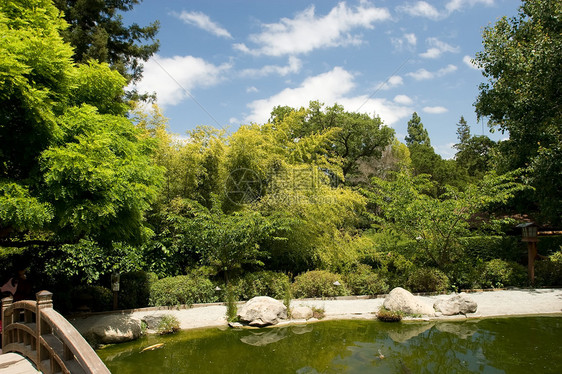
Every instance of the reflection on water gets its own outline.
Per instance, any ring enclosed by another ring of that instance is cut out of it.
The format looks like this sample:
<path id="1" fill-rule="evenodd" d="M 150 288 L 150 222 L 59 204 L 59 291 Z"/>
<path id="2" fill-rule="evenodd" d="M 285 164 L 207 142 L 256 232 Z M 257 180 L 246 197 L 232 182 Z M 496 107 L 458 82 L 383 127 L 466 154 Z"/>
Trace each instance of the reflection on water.
<path id="1" fill-rule="evenodd" d="M 423 323 L 383 323 L 376 321 L 331 321 L 308 325 L 256 330 L 233 330 L 205 329 L 181 332 L 171 336 L 150 336 L 134 342 L 107 347 L 98 352 L 113 374 L 139 373 L 269 373 L 494 373 L 562 373 L 562 353 L 560 341 L 562 330 L 562 317 L 521 318 L 488 319 L 478 321 Z M 157 350 L 141 352 L 144 347 L 163 342 L 163 347 Z"/>

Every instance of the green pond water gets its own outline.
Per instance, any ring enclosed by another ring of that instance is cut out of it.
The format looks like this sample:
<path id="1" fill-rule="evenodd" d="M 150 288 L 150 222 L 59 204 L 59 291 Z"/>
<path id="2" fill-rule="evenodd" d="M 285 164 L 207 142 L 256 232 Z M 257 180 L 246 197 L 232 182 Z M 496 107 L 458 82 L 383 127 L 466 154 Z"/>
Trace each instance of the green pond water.
<path id="1" fill-rule="evenodd" d="M 527 373 L 562 373 L 562 317 L 523 317 L 475 320 L 459 322 L 419 322 L 385 323 L 374 321 L 329 321 L 306 325 L 254 330 L 234 330 L 204 329 L 185 331 L 169 336 L 148 336 L 134 342 L 110 346 L 97 351 L 113 374 L 142 373 L 266 373 Z M 144 347 L 164 342 L 163 347 L 150 351 L 140 352 Z"/>

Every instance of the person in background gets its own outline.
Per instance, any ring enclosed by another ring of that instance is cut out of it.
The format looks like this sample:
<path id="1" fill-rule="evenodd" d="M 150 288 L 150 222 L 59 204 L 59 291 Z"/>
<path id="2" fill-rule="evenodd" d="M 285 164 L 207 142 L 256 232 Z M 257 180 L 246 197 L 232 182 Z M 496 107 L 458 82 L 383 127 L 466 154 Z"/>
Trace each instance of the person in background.
<path id="1" fill-rule="evenodd" d="M 4 283 L 0 289 L 1 298 L 12 296 L 14 302 L 18 301 L 23 300 L 33 299 L 33 296 L 31 282 L 27 278 L 26 274 L 27 270 L 25 266 L 17 266 L 14 276 Z M 2 323 L 1 319 L 3 319 L 0 312 L 0 344 L 1 346 Z M 1 309 L 1 301 L 0 303 L 0 311 Z"/>

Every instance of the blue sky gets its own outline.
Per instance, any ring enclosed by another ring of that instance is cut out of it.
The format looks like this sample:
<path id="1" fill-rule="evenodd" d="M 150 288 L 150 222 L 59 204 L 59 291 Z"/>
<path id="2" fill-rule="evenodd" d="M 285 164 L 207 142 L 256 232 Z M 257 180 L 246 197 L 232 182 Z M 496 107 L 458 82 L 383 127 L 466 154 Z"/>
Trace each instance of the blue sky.
<path id="1" fill-rule="evenodd" d="M 483 28 L 503 16 L 515 16 L 520 2 L 516 0 L 451 0 L 423 1 L 359 0 L 341 2 L 329 0 L 306 1 L 212 0 L 199 1 L 146 0 L 124 15 L 126 23 L 136 22 L 145 25 L 157 19 L 162 24 L 158 37 L 161 44 L 160 51 L 145 64 L 143 79 L 136 85 L 140 91 L 156 92 L 159 104 L 170 121 L 170 131 L 181 134 L 201 124 L 235 131 L 241 124 L 266 122 L 274 105 L 286 105 L 294 107 L 308 106 L 309 100 L 318 100 L 328 105 L 339 103 L 347 110 L 379 115 L 387 125 L 395 129 L 401 142 L 406 134 L 407 123 L 414 111 L 419 114 L 438 153 L 447 158 L 454 156 L 452 146 L 456 141 L 456 126 L 462 114 L 470 125 L 473 134 L 489 134 L 486 126 L 476 122 L 473 105 L 478 93 L 478 84 L 485 80 L 480 71 L 471 64 L 470 59 L 482 48 L 481 35 Z M 499 133 L 489 135 L 496 141 L 507 136 Z"/>

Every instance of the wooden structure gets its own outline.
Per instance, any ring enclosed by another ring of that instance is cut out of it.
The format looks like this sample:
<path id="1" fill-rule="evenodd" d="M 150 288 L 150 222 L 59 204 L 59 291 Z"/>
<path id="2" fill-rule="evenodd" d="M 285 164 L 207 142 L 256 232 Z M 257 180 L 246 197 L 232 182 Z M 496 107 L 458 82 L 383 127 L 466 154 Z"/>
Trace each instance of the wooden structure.
<path id="1" fill-rule="evenodd" d="M 522 229 L 522 241 L 527 242 L 528 248 L 528 277 L 531 283 L 534 284 L 534 262 L 538 252 L 537 247 L 538 237 L 537 239 L 538 230 L 538 226 L 532 222 L 518 224 L 517 227 Z"/>
<path id="2" fill-rule="evenodd" d="M 13 352 L 18 353 L 30 360 L 43 374 L 53 374 L 57 373 L 72 374 L 84 373 L 99 374 L 110 374 L 109 370 L 91 347 L 80 334 L 66 319 L 53 309 L 52 298 L 52 293 L 44 290 L 36 294 L 37 301 L 28 300 L 13 302 L 12 297 L 4 298 L 2 302 L 2 349 L 3 353 Z"/>

